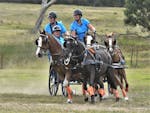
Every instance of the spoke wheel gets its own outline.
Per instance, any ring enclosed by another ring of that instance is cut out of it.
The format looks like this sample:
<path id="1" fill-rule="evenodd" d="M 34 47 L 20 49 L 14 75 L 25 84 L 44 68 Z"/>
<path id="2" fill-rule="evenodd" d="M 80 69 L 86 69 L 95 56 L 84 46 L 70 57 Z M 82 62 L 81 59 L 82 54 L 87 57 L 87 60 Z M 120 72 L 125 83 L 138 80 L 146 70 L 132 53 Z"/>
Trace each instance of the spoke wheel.
<path id="1" fill-rule="evenodd" d="M 56 96 L 58 91 L 59 84 L 58 79 L 58 75 L 56 71 L 51 67 L 53 66 L 50 66 L 49 73 L 49 83 L 48 81 L 49 92 L 51 96 Z"/>
<path id="2" fill-rule="evenodd" d="M 66 89 L 63 85 L 63 83 L 61 83 L 62 95 L 66 97 L 68 96 L 67 90 Z"/>

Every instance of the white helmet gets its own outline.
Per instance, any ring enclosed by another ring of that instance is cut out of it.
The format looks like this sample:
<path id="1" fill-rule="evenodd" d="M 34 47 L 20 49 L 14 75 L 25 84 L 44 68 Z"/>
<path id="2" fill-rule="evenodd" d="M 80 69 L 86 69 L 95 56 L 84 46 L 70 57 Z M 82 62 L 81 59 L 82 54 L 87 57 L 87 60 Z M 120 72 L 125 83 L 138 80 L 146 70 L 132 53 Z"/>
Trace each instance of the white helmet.
<path id="1" fill-rule="evenodd" d="M 56 25 L 52 28 L 52 32 L 59 31 L 61 31 L 61 27 L 57 25 Z"/>

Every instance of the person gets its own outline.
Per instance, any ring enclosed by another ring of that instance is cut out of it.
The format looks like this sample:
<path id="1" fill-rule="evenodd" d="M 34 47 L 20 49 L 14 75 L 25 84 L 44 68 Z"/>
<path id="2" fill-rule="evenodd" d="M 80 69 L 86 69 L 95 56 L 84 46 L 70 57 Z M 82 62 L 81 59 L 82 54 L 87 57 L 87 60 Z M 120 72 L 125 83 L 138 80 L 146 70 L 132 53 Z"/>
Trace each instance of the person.
<path id="1" fill-rule="evenodd" d="M 66 35 L 68 35 L 68 33 L 65 27 L 62 22 L 58 21 L 57 20 L 57 16 L 55 12 L 50 12 L 48 16 L 49 21 L 50 22 L 46 24 L 44 30 L 47 32 L 45 33 L 52 34 L 52 28 L 56 25 L 60 26 L 61 28 L 61 36 Z"/>
<path id="2" fill-rule="evenodd" d="M 68 34 L 68 33 L 65 27 L 62 22 L 57 21 L 57 14 L 54 12 L 50 12 L 48 15 L 49 23 L 46 24 L 44 28 L 44 30 L 45 30 L 47 34 L 52 34 L 52 28 L 56 25 L 60 26 L 61 30 L 60 33 L 61 37 L 69 35 Z M 51 59 L 50 51 L 48 51 L 48 56 L 49 61 L 50 63 Z"/>
<path id="3" fill-rule="evenodd" d="M 84 38 L 89 29 L 94 33 L 96 33 L 96 29 L 95 28 L 90 22 L 90 21 L 84 18 L 82 18 L 83 15 L 81 10 L 78 9 L 73 12 L 74 20 L 71 24 L 70 27 L 70 29 L 72 37 L 75 37 L 79 40 L 83 42 L 84 42 Z"/>
<path id="4" fill-rule="evenodd" d="M 62 47 L 65 41 L 63 37 L 61 35 L 61 27 L 57 25 L 55 25 L 52 29 L 52 33 L 54 37 L 61 45 Z"/>

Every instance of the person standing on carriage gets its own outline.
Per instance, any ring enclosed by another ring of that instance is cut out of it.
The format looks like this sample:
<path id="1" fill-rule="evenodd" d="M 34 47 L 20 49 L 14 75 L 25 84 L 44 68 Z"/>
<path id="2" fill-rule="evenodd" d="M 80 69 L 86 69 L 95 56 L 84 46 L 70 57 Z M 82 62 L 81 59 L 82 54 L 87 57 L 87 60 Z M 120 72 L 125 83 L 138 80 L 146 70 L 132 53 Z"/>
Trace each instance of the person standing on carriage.
<path id="1" fill-rule="evenodd" d="M 74 37 L 81 41 L 82 42 L 84 42 L 84 37 L 85 39 L 86 33 L 87 33 L 89 29 L 95 34 L 96 33 L 96 29 L 95 28 L 90 22 L 90 21 L 82 17 L 83 15 L 81 10 L 78 9 L 73 12 L 74 20 L 71 24 L 70 27 L 70 29 L 72 37 Z"/>
<path id="2" fill-rule="evenodd" d="M 60 33 L 61 37 L 69 35 L 68 34 L 68 33 L 65 26 L 64 26 L 62 22 L 58 21 L 57 20 L 57 14 L 54 12 L 50 12 L 48 15 L 49 23 L 46 24 L 44 28 L 44 30 L 45 30 L 47 34 L 51 34 L 54 32 L 52 30 L 55 25 L 58 25 L 61 29 Z M 48 58 L 50 62 L 51 60 L 51 56 L 49 51 L 48 53 Z"/>

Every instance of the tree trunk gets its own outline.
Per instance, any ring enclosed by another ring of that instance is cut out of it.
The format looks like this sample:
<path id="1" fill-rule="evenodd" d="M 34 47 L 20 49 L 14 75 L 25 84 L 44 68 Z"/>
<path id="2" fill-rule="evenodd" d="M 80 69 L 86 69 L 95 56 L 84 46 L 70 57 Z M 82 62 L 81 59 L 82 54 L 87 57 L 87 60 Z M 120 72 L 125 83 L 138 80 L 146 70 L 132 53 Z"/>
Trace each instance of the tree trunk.
<path id="1" fill-rule="evenodd" d="M 42 0 L 42 8 L 40 12 L 40 14 L 35 24 L 35 26 L 33 30 L 34 34 L 35 32 L 36 34 L 39 29 L 43 21 L 45 13 L 50 6 L 56 2 L 56 0 L 52 0 L 47 3 L 47 0 Z"/>

